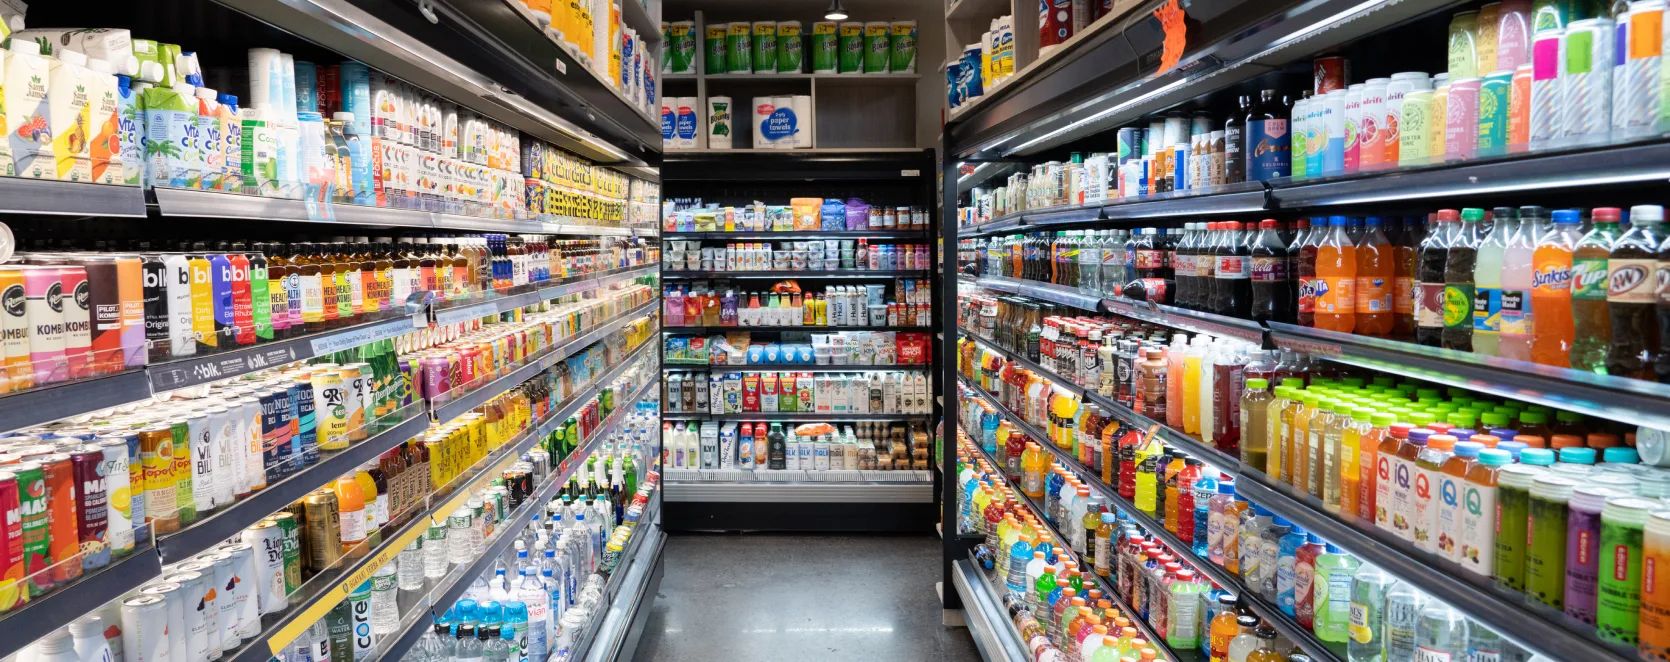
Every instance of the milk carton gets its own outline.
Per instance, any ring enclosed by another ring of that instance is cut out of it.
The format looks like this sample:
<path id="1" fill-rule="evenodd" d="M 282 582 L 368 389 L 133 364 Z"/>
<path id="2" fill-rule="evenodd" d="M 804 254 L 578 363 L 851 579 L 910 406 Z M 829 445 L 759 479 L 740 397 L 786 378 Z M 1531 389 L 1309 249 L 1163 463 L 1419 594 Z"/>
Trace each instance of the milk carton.
<path id="1" fill-rule="evenodd" d="M 223 156 L 223 176 L 220 190 L 226 192 L 241 192 L 243 188 L 242 149 L 242 122 L 237 96 L 222 93 L 217 96 L 218 107 L 217 118 L 220 128 Z"/>
<path id="2" fill-rule="evenodd" d="M 4 63 L 4 99 L 6 140 L 10 147 L 12 169 L 7 174 L 28 178 L 48 179 L 57 177 L 49 117 L 49 71 L 51 59 L 40 56 L 36 42 L 13 39 Z"/>
<path id="3" fill-rule="evenodd" d="M 147 167 L 150 185 L 156 187 L 197 189 L 202 178 L 202 158 L 198 141 L 197 113 L 194 94 L 195 88 L 188 83 L 180 83 L 172 87 L 157 86 L 144 89 L 141 99 L 144 115 Z"/>
<path id="4" fill-rule="evenodd" d="M 114 184 L 125 183 L 124 168 L 124 149 L 126 145 L 122 144 L 121 105 L 116 76 L 112 64 L 102 59 L 91 59 L 88 66 L 90 73 L 90 100 L 89 111 L 91 124 L 94 128 L 93 138 L 90 147 L 90 161 L 91 181 L 104 184 Z"/>
<path id="5" fill-rule="evenodd" d="M 202 160 L 199 189 L 209 191 L 221 191 L 224 184 L 225 164 L 225 150 L 217 91 L 211 88 L 197 87 L 193 92 L 194 98 L 188 101 L 197 103 L 196 126 L 196 136 Z"/>
<path id="6" fill-rule="evenodd" d="M 277 157 L 277 129 L 269 124 L 268 108 L 243 108 L 239 115 L 241 142 L 240 169 L 243 193 L 268 197 L 279 197 L 281 193 Z"/>

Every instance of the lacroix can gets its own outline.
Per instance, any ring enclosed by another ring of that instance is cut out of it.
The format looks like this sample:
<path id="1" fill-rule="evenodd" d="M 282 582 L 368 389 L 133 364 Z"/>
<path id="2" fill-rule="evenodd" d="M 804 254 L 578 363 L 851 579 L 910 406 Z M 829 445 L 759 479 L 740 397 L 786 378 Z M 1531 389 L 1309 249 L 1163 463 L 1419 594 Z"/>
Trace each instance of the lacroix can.
<path id="1" fill-rule="evenodd" d="M 56 266 L 26 265 L 22 267 L 30 331 L 29 336 L 30 359 L 32 367 L 33 384 L 37 386 L 65 380 L 68 372 L 65 354 L 66 333 L 63 311 L 61 272 Z"/>
<path id="2" fill-rule="evenodd" d="M 264 520 L 241 532 L 242 543 L 250 546 L 254 554 L 255 583 L 254 592 L 260 614 L 264 615 L 281 612 L 288 607 L 284 562 L 283 533 L 272 520 Z"/>
<path id="3" fill-rule="evenodd" d="M 103 373 L 93 361 L 89 285 L 86 270 L 79 265 L 61 265 L 59 269 L 63 299 L 63 312 L 65 324 L 65 356 L 69 379 L 79 379 Z"/>
<path id="4" fill-rule="evenodd" d="M 1477 157 L 1480 120 L 1479 115 L 1479 101 L 1483 80 L 1479 78 L 1467 78 L 1450 83 L 1446 105 L 1445 138 L 1445 160 L 1471 160 Z"/>
<path id="5" fill-rule="evenodd" d="M 20 489 L 17 475 L 10 471 L 0 471 L 0 527 L 0 613 L 7 612 L 24 604 L 28 598 L 28 591 L 24 586 L 25 572 Z"/>
<path id="6" fill-rule="evenodd" d="M 29 596 L 20 596 L 19 601 L 26 602 L 28 598 L 46 593 L 56 584 L 51 572 L 45 570 L 51 565 L 50 528 L 50 506 L 44 472 L 39 462 L 25 461 L 8 467 L 17 478 L 19 489 L 24 572 L 29 584 Z"/>
<path id="7" fill-rule="evenodd" d="M 840 22 L 838 28 L 838 73 L 860 73 L 863 69 L 865 59 L 864 34 L 865 24 L 860 22 Z"/>
<path id="8" fill-rule="evenodd" d="M 76 523 L 82 567 L 88 570 L 103 567 L 109 563 L 111 551 L 108 539 L 109 505 L 103 450 L 96 446 L 86 446 L 70 454 L 74 487 Z"/>
<path id="9" fill-rule="evenodd" d="M 348 442 L 364 440 L 368 435 L 365 394 L 365 384 L 369 375 L 356 364 L 342 367 L 338 370 L 342 383 L 344 415 Z"/>
<path id="10" fill-rule="evenodd" d="M 1477 126 L 1477 154 L 1481 157 L 1501 156 L 1507 153 L 1509 116 L 1511 101 L 1512 71 L 1495 71 L 1485 77 L 1481 83 L 1479 92 Z"/>
<path id="11" fill-rule="evenodd" d="M 315 416 L 317 435 L 317 446 L 319 450 L 339 450 L 348 446 L 347 410 L 346 395 L 342 377 L 334 371 L 320 371 L 314 373 L 311 378 L 315 408 Z"/>
<path id="12" fill-rule="evenodd" d="M 176 492 L 176 480 L 173 474 L 174 462 L 173 434 L 170 428 L 164 426 L 143 429 L 138 434 L 144 473 L 146 520 L 150 525 L 152 535 L 175 532 L 179 527 L 179 516 Z"/>
<path id="13" fill-rule="evenodd" d="M 3 369 L 0 373 L 0 393 L 29 388 L 34 384 L 29 350 L 30 334 L 23 270 L 19 266 L 0 265 L 0 335 L 0 358 L 3 362 Z"/>
<path id="14" fill-rule="evenodd" d="M 121 556 L 133 551 L 135 544 L 135 537 L 133 511 L 133 492 L 131 484 L 128 452 L 129 434 L 100 437 L 97 444 L 104 467 L 104 475 L 108 506 L 107 525 L 107 537 L 112 555 Z"/>

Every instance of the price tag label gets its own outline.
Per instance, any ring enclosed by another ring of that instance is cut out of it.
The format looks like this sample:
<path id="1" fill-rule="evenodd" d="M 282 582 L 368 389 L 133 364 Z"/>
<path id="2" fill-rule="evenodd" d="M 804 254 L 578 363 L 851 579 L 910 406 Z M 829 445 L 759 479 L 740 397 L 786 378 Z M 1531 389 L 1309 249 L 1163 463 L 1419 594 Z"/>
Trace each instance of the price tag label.
<path id="1" fill-rule="evenodd" d="M 377 341 L 390 339 L 424 326 L 421 315 L 408 316 L 350 331 L 312 340 L 310 344 L 313 355 L 319 356 L 357 347 Z"/>
<path id="2" fill-rule="evenodd" d="M 238 351 L 225 356 L 211 356 L 200 359 L 156 366 L 149 369 L 154 388 L 166 390 L 179 389 L 227 378 L 307 358 L 311 356 L 300 356 L 293 345 L 254 351 Z"/>

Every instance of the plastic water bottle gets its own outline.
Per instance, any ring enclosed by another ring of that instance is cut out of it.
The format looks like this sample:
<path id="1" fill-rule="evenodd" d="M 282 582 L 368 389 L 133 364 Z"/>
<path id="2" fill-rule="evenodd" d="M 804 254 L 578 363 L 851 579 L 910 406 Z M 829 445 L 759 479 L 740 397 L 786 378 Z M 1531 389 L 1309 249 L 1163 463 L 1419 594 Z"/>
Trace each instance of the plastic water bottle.
<path id="1" fill-rule="evenodd" d="M 511 642 L 514 638 L 513 628 L 505 627 L 499 628 L 486 628 L 478 633 L 478 637 L 481 641 L 481 662 L 510 662 L 510 650 L 512 646 Z"/>
<path id="2" fill-rule="evenodd" d="M 370 605 L 370 619 L 373 636 L 380 638 L 398 631 L 400 618 L 398 603 L 398 595 L 395 563 L 386 563 L 375 571 L 371 578 Z"/>
<path id="3" fill-rule="evenodd" d="M 1448 605 L 1438 600 L 1431 600 L 1421 612 L 1416 631 L 1416 659 L 1427 660 L 1463 660 L 1467 652 L 1468 623 L 1460 613 Z"/>
<path id="4" fill-rule="evenodd" d="M 533 662 L 543 662 L 548 652 L 547 630 L 548 626 L 550 594 L 534 569 L 523 568 L 516 594 L 516 601 L 524 604 L 526 623 L 519 639 L 519 648 L 525 658 Z M 522 552 L 524 559 L 527 552 Z"/>
<path id="5" fill-rule="evenodd" d="M 412 591 L 421 589 L 424 584 L 424 537 L 417 537 L 399 553 L 396 561 L 397 579 L 398 589 Z"/>
<path id="6" fill-rule="evenodd" d="M 1384 615 L 1386 661 L 1414 659 L 1417 644 L 1418 626 L 1424 611 L 1425 596 L 1408 584 L 1400 581 L 1394 584 L 1386 592 Z"/>
<path id="7" fill-rule="evenodd" d="M 1383 630 L 1384 609 L 1387 590 L 1394 580 L 1377 566 L 1365 563 L 1359 568 L 1352 581 L 1350 612 L 1350 619 L 1347 627 L 1350 635 L 1347 640 L 1348 662 L 1384 662 L 1385 634 Z"/>
<path id="8" fill-rule="evenodd" d="M 465 625 L 457 627 L 457 639 L 454 662 L 483 662 L 483 642 L 478 638 L 476 625 Z"/>
<path id="9" fill-rule="evenodd" d="M 424 537 L 422 574 L 425 579 L 439 579 L 445 576 L 449 567 L 448 556 L 448 528 L 441 524 L 430 525 Z"/>
<path id="10" fill-rule="evenodd" d="M 502 636 L 509 648 L 507 658 L 512 662 L 530 662 L 530 637 L 532 633 L 531 626 L 528 619 L 528 608 L 526 604 L 520 601 L 513 601 L 505 605 L 506 621 L 502 628 L 503 632 Z"/>

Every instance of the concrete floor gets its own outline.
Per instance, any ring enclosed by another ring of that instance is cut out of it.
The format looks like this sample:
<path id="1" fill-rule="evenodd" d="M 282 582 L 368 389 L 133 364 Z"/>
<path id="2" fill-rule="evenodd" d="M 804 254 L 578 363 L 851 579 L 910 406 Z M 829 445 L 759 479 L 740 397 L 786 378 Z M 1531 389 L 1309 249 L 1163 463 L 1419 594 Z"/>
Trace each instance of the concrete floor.
<path id="1" fill-rule="evenodd" d="M 648 617 L 635 660 L 655 662 L 862 660 L 866 662 L 901 661 L 974 661 L 980 657 L 966 629 L 944 627 L 935 585 L 940 579 L 941 542 L 937 537 L 819 536 L 752 534 L 671 535 L 664 551 L 665 574 Z"/>

